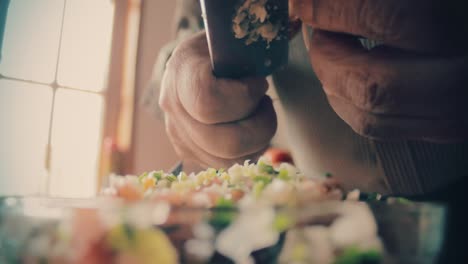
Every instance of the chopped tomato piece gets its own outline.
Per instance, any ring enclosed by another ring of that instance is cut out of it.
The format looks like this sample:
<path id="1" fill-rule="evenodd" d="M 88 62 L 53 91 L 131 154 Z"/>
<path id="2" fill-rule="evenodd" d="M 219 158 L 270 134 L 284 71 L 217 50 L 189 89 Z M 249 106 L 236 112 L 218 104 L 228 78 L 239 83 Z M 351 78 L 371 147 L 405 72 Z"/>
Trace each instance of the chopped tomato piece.
<path id="1" fill-rule="evenodd" d="M 284 162 L 294 164 L 293 161 L 291 154 L 288 151 L 277 148 L 269 148 L 264 154 L 264 156 L 270 160 L 273 164 L 278 164 Z"/>

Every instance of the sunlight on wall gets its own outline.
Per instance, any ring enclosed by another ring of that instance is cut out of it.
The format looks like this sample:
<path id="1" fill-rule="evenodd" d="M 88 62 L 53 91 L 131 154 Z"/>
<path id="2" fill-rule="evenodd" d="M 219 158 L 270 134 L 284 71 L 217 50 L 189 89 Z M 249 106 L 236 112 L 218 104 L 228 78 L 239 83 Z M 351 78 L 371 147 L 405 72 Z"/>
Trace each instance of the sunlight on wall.
<path id="1" fill-rule="evenodd" d="M 104 93 L 106 86 L 113 25 L 114 5 L 112 0 L 12 0 L 8 9 L 0 69 L 0 170 L 0 195 L 9 195 L 44 194 L 67 197 L 85 197 L 94 195 L 96 191 L 97 172 L 102 129 Z M 50 170 L 47 174 L 47 157 L 50 158 Z"/>
<path id="2" fill-rule="evenodd" d="M 64 86 L 75 87 L 98 92 L 105 88 L 110 51 L 109 46 L 111 40 L 111 36 L 113 21 L 113 9 L 112 2 L 108 0 L 104 1 L 86 0 L 68 0 L 65 16 L 64 30 L 63 35 L 58 76 L 58 84 Z"/>
<path id="3" fill-rule="evenodd" d="M 72 197 L 91 196 L 96 193 L 96 174 L 98 154 L 98 147 L 100 144 L 100 129 L 102 117 L 102 100 L 101 96 L 93 94 L 89 94 L 77 91 L 59 89 L 56 94 L 57 100 L 54 111 L 54 117 L 53 121 L 51 158 L 52 162 L 50 184 L 50 194 L 54 196 L 68 196 Z"/>
<path id="4" fill-rule="evenodd" d="M 21 0 L 12 0 L 8 9 L 0 71 L 3 75 L 46 83 L 51 83 L 55 77 L 55 70 L 58 52 L 59 39 L 64 0 L 43 0 L 39 1 Z"/>
<path id="5" fill-rule="evenodd" d="M 49 127 L 52 96 L 52 90 L 49 86 L 31 84 L 13 81 L 0 80 L 0 120 L 1 124 L 0 137 L 0 195 L 26 194 L 37 193 L 41 190 L 41 184 L 45 179 L 45 161 Z"/>

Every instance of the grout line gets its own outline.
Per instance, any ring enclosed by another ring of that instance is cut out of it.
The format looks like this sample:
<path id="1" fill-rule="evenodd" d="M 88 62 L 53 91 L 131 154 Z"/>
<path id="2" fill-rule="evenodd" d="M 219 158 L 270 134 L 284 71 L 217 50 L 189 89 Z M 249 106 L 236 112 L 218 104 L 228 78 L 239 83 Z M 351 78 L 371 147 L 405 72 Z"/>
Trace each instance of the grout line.
<path id="1" fill-rule="evenodd" d="M 53 83 L 48 83 L 37 81 L 36 81 L 25 79 L 13 77 L 11 77 L 0 74 L 0 79 L 8 80 L 13 81 L 24 82 L 37 85 L 51 86 L 52 84 Z"/>
<path id="2" fill-rule="evenodd" d="M 19 78 L 6 76 L 0 74 L 0 80 L 6 80 L 13 81 L 22 82 L 30 84 L 48 86 L 54 89 L 54 90 L 59 89 L 64 89 L 78 91 L 86 93 L 96 94 L 99 95 L 103 95 L 105 91 L 95 91 L 89 90 L 73 87 L 67 86 L 63 86 L 59 85 L 54 82 L 52 83 L 48 83 Z"/>
<path id="3" fill-rule="evenodd" d="M 54 120 L 55 101 L 56 97 L 56 91 L 58 86 L 57 81 L 58 70 L 60 61 L 60 57 L 62 46 L 63 31 L 64 29 L 65 15 L 67 3 L 67 0 L 64 0 L 62 15 L 61 27 L 59 37 L 59 42 L 57 59 L 56 64 L 54 81 L 51 86 L 53 88 L 52 103 L 49 122 L 49 126 L 47 146 L 46 151 L 47 151 L 46 156 L 45 165 L 47 173 L 46 172 L 45 187 L 45 193 L 41 194 L 46 196 L 50 195 L 50 189 L 51 169 L 52 147 L 51 143 L 52 139 L 52 132 Z"/>

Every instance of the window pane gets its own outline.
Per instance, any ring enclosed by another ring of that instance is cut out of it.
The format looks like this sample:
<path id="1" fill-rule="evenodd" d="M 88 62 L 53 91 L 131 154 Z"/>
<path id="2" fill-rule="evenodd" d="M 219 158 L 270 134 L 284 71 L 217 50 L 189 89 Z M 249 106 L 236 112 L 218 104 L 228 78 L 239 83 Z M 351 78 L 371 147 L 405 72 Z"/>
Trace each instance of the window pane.
<path id="1" fill-rule="evenodd" d="M 68 0 L 66 5 L 65 22 L 62 43 L 58 81 L 60 85 L 65 86 L 96 91 L 101 91 L 104 87 L 107 77 L 112 34 L 113 16 L 114 8 L 111 0 Z"/>
<path id="2" fill-rule="evenodd" d="M 55 78 L 55 74 L 58 52 L 61 22 L 63 11 L 63 0 L 42 0 L 38 1 L 24 0 L 12 0 L 8 11 L 5 32 L 0 71 L 3 75 L 42 82 L 51 83 Z"/>
<path id="3" fill-rule="evenodd" d="M 97 169 L 100 140 L 102 116 L 102 96 L 84 92 L 62 89 L 58 89 L 56 96 L 56 104 L 54 110 L 54 116 L 52 132 L 52 164 L 50 184 L 50 193 L 53 196 L 70 197 L 89 197 L 96 194 Z"/>
<path id="4" fill-rule="evenodd" d="M 19 195 L 38 194 L 44 191 L 45 171 L 45 158 L 49 127 L 52 96 L 52 90 L 50 87 L 19 82 L 12 81 L 0 80 L 0 185 L 0 195 Z"/>

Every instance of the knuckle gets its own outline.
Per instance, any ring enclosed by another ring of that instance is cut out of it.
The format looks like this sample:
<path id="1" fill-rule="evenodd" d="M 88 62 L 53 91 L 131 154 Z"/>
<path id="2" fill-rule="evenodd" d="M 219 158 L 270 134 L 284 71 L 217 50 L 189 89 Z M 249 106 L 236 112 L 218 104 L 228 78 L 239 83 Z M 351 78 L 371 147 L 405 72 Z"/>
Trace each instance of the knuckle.
<path id="1" fill-rule="evenodd" d="M 201 135 L 203 139 L 200 140 L 205 141 L 201 144 L 203 149 L 212 155 L 225 159 L 234 159 L 239 157 L 243 155 L 245 145 L 244 145 L 241 134 L 236 134 L 236 131 L 224 131 L 223 135 L 211 135 L 212 138 L 208 138 L 210 135 Z"/>
<path id="2" fill-rule="evenodd" d="M 187 64 L 187 62 L 194 61 L 192 60 L 198 56 L 199 56 L 194 46 L 193 40 L 189 39 L 178 44 L 173 51 L 166 64 L 166 69 L 173 71 L 179 72 L 181 70 L 182 66 Z"/>
<path id="3" fill-rule="evenodd" d="M 252 140 L 247 140 L 243 139 L 240 135 L 238 137 L 231 139 L 225 144 L 224 151 L 224 158 L 233 159 L 234 159 L 248 155 L 254 151 L 256 151 L 263 148 L 267 146 L 269 144 L 265 144 L 257 142 L 252 142 Z"/>
<path id="4" fill-rule="evenodd" d="M 265 104 L 260 106 L 264 108 L 263 113 L 258 113 L 259 117 L 255 120 L 251 120 L 250 122 L 239 124 L 238 128 L 234 131 L 234 135 L 229 138 L 229 142 L 226 150 L 238 157 L 241 154 L 252 153 L 253 151 L 257 151 L 268 146 L 271 140 L 277 132 L 277 117 L 272 105 Z"/>
<path id="5" fill-rule="evenodd" d="M 176 139 L 176 133 L 177 133 L 175 128 L 172 122 L 172 120 L 171 122 L 167 116 L 166 115 L 165 128 L 166 134 L 167 134 L 171 142 L 175 143 Z"/>
<path id="6" fill-rule="evenodd" d="M 177 155 L 182 158 L 187 158 L 189 157 L 191 153 L 185 145 L 183 141 L 181 140 L 180 139 L 180 135 L 178 135 L 177 129 L 171 121 L 167 121 L 165 127 L 166 133 Z"/>
<path id="7" fill-rule="evenodd" d="M 158 102 L 160 109 L 161 109 L 165 112 L 170 112 L 171 106 L 170 100 L 168 95 L 167 92 L 161 92 L 161 94 L 159 98 Z"/>
<path id="8" fill-rule="evenodd" d="M 183 44 L 176 49 L 166 65 L 166 73 L 167 79 L 162 85 L 162 94 L 160 98 L 160 105 L 163 110 L 169 110 L 175 100 L 179 100 L 189 115 L 202 122 L 211 122 L 212 117 L 216 114 L 219 109 L 219 104 L 216 99 L 216 89 L 211 70 L 210 58 L 200 57 L 196 55 L 188 56 L 190 48 Z"/>
<path id="9" fill-rule="evenodd" d="M 376 136 L 376 124 L 369 115 L 365 113 L 361 113 L 357 118 L 356 120 L 357 120 L 353 127 L 352 127 L 355 132 L 362 136 L 371 138 Z"/>
<path id="10" fill-rule="evenodd" d="M 223 106 L 217 90 L 216 80 L 209 77 L 210 73 L 205 70 L 200 70 L 202 71 L 194 76 L 195 80 L 193 81 L 194 85 L 193 90 L 194 91 L 193 95 L 192 108 L 191 115 L 201 122 L 206 123 L 215 123 L 218 115 L 223 111 Z"/>
<path id="11" fill-rule="evenodd" d="M 161 83 L 162 87 L 158 102 L 160 109 L 161 109 L 165 112 L 170 112 L 171 106 L 171 101 L 169 97 L 167 89 L 171 89 L 171 88 L 166 86 L 168 85 L 165 81 Z"/>
<path id="12" fill-rule="evenodd" d="M 161 109 L 165 112 L 169 112 L 170 107 L 168 101 L 165 97 L 161 96 L 158 102 L 160 109 Z"/>
<path id="13" fill-rule="evenodd" d="M 374 112 L 386 105 L 389 99 L 391 90 L 391 76 L 387 74 L 382 74 L 382 71 L 376 70 L 364 69 L 364 70 L 347 76 L 354 81 L 348 80 L 348 83 L 353 82 L 354 85 L 349 85 L 348 88 L 350 96 L 354 104 L 364 111 Z"/>
<path id="14" fill-rule="evenodd" d="M 172 144 L 173 148 L 177 155 L 179 157 L 183 159 L 188 159 L 192 158 L 191 152 L 187 150 L 187 148 L 177 142 L 172 142 Z"/>
<path id="15" fill-rule="evenodd" d="M 217 79 L 212 76 L 211 70 L 211 66 L 209 65 L 202 75 L 197 77 L 202 79 L 197 81 L 198 84 L 194 93 L 194 98 L 192 107 L 193 111 L 192 115 L 198 120 L 204 123 L 210 124 L 231 122 L 245 118 L 247 114 L 255 110 L 256 104 L 252 99 L 257 95 L 252 95 L 250 90 L 247 85 L 244 85 L 239 82 L 229 82 L 231 81 Z"/>
<path id="16" fill-rule="evenodd" d="M 380 5 L 371 0 L 362 0 L 358 10 L 358 21 L 357 26 L 363 29 L 365 36 L 378 41 L 389 41 L 391 42 L 396 41 L 402 38 L 402 29 L 401 25 L 405 25 L 405 21 L 408 19 L 405 11 L 406 7 L 401 5 L 382 2 Z"/>
<path id="17" fill-rule="evenodd" d="M 189 152 L 183 147 L 176 143 L 173 143 L 173 146 L 174 150 L 179 157 L 183 159 L 187 159 L 192 158 L 191 153 Z"/>
<path id="18" fill-rule="evenodd" d="M 160 92 L 159 96 L 158 101 L 159 106 L 164 112 L 169 113 L 174 111 L 176 107 L 174 103 L 177 99 L 177 92 L 175 91 L 177 88 L 178 82 L 175 78 L 176 75 L 173 72 L 166 70 L 163 75 L 160 86 Z"/>
<path id="19" fill-rule="evenodd" d="M 362 87 L 362 93 L 360 105 L 363 110 L 371 112 L 373 111 L 381 105 L 384 97 L 385 97 L 385 89 L 383 85 L 375 81 L 371 81 L 367 83 Z"/>
<path id="20" fill-rule="evenodd" d="M 260 135 L 252 136 L 250 131 L 247 129 L 239 129 L 235 136 L 231 137 L 228 144 L 226 146 L 226 150 L 228 155 L 232 158 L 243 156 L 250 153 L 254 150 L 256 150 L 264 145 L 265 137 Z"/>
<path id="21" fill-rule="evenodd" d="M 245 131 L 239 131 L 232 134 L 225 140 L 222 141 L 222 144 L 218 144 L 217 148 L 220 148 L 221 155 L 225 158 L 229 159 L 233 159 L 247 155 L 253 152 L 266 147 L 269 143 L 271 138 L 269 134 L 265 134 L 262 136 L 258 135 L 254 137 L 250 137 L 250 133 L 244 130 Z"/>
<path id="22" fill-rule="evenodd" d="M 177 47 L 172 53 L 167 60 L 165 67 L 165 70 L 168 71 L 173 72 L 178 70 L 178 67 L 181 63 L 182 56 L 180 54 L 180 47 Z"/>
<path id="23" fill-rule="evenodd" d="M 246 145 L 244 140 L 243 140 L 241 135 L 237 135 L 237 136 L 232 137 L 223 144 L 225 144 L 224 149 L 224 150 L 226 157 L 231 158 L 235 158 L 243 155 L 244 149 Z"/>

